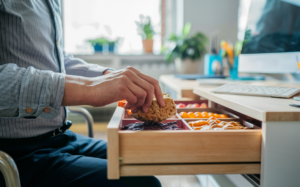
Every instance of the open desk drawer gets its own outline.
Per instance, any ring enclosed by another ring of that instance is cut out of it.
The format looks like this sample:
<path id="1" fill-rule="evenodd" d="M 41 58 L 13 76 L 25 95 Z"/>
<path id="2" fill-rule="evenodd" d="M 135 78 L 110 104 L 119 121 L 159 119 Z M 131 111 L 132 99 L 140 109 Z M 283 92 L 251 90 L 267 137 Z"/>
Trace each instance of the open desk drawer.
<path id="1" fill-rule="evenodd" d="M 223 174 L 250 173 L 255 174 L 260 172 L 261 148 L 261 129 L 241 130 L 211 131 L 200 131 L 192 130 L 183 119 L 179 118 L 168 119 L 167 121 L 177 121 L 177 125 L 184 130 L 172 130 L 124 131 L 119 129 L 123 126 L 136 121 L 125 117 L 125 109 L 117 107 L 113 117 L 108 126 L 108 179 L 117 179 L 121 176 L 135 176 L 158 175 L 193 174 Z"/>

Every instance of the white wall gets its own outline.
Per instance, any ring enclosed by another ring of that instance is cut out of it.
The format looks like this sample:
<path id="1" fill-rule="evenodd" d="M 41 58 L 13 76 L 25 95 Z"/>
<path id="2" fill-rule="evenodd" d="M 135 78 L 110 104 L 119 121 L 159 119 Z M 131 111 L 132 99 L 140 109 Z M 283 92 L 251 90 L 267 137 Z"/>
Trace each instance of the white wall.
<path id="1" fill-rule="evenodd" d="M 219 39 L 224 39 L 229 40 L 234 44 L 237 40 L 237 34 L 238 26 L 237 28 L 238 20 L 238 12 L 239 0 L 184 0 L 183 13 L 184 23 L 191 22 L 192 24 L 191 34 L 196 33 L 194 32 L 201 31 L 209 37 L 214 31 L 219 30 Z M 200 72 L 203 73 L 203 58 L 202 60 Z"/>

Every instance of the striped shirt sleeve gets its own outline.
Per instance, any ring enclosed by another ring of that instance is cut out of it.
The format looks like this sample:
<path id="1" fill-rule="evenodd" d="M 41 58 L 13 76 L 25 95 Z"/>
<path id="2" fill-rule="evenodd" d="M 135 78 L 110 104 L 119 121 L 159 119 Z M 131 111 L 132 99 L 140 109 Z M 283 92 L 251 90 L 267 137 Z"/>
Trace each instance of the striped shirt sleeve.
<path id="1" fill-rule="evenodd" d="M 31 66 L 27 68 L 18 67 L 16 64 L 12 64 L 8 64 L 0 65 L 0 117 L 17 118 L 36 117 L 40 116 L 49 119 L 53 119 L 60 114 L 60 109 L 64 93 L 65 82 L 65 78 L 64 74 L 58 73 L 54 73 L 53 71 L 41 70 L 36 69 Z"/>
<path id="2" fill-rule="evenodd" d="M 66 74 L 70 75 L 74 75 L 86 77 L 95 77 L 103 75 L 103 73 L 107 70 L 115 71 L 114 70 L 114 69 L 106 67 L 103 67 L 96 64 L 90 64 L 81 59 L 77 58 L 74 58 L 74 57 L 70 55 L 71 56 L 65 56 L 64 58 L 64 62 L 65 66 Z"/>

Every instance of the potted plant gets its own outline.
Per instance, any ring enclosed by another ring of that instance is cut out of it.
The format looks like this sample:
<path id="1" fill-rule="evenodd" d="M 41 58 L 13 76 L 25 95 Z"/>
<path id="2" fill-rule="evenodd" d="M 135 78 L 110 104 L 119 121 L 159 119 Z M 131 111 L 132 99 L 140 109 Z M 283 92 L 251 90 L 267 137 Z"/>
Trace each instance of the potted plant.
<path id="1" fill-rule="evenodd" d="M 171 34 L 168 40 L 167 46 L 165 50 L 165 57 L 167 62 L 169 62 L 173 59 L 175 59 L 175 65 L 177 72 L 186 74 L 189 73 L 195 73 L 197 72 L 200 61 L 201 57 L 202 58 L 206 51 L 207 38 L 206 37 L 203 33 L 199 32 L 198 32 L 193 35 L 189 37 L 190 29 L 191 29 L 191 25 L 190 23 L 186 23 L 184 27 L 181 35 Z"/>
<path id="2" fill-rule="evenodd" d="M 114 40 L 110 40 L 104 37 L 99 37 L 101 38 L 92 39 L 87 41 L 94 47 L 95 52 L 101 52 L 105 51 L 104 49 L 106 48 L 106 51 L 109 52 L 114 52 L 116 44 L 118 43 L 119 39 Z"/>
<path id="3" fill-rule="evenodd" d="M 88 40 L 88 41 L 94 48 L 95 52 L 102 52 L 103 50 L 103 45 L 104 45 L 109 42 L 108 41 L 106 38 L 102 37 L 101 38 L 97 38 Z"/>
<path id="4" fill-rule="evenodd" d="M 143 45 L 143 49 L 145 53 L 153 53 L 153 36 L 155 33 L 151 23 L 151 18 L 148 16 L 144 17 L 143 15 L 140 15 L 140 21 L 135 21 L 135 22 L 138 27 L 138 32 L 141 36 L 143 40 L 142 41 Z"/>

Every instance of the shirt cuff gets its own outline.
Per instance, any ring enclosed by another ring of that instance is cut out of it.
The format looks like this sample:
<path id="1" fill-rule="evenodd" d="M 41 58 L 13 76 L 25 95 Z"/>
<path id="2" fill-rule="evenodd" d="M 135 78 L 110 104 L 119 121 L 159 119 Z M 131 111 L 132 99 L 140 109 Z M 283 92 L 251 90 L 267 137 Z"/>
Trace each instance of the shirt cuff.
<path id="1" fill-rule="evenodd" d="M 65 75 L 60 73 L 56 73 L 51 71 L 46 71 L 38 70 L 32 67 L 26 69 L 24 77 L 23 77 L 20 91 L 19 106 L 19 117 L 35 117 L 40 116 L 49 119 L 53 119 L 60 114 L 60 109 L 64 93 L 65 83 Z"/>

